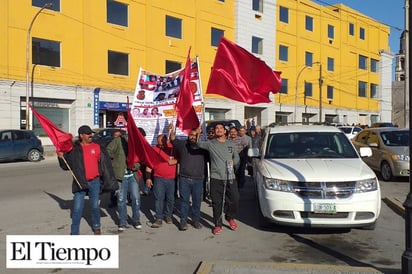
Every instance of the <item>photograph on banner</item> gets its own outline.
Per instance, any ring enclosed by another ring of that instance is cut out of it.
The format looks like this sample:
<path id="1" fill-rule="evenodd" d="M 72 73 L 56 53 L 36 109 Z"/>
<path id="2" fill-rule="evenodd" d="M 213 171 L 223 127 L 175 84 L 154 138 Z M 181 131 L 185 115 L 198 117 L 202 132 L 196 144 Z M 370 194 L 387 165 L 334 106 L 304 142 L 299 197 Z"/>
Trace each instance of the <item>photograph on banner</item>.
<path id="1" fill-rule="evenodd" d="M 168 128 L 170 123 L 176 124 L 177 117 L 174 108 L 176 101 L 180 91 L 180 85 L 183 75 L 183 69 L 178 70 L 168 74 L 161 75 L 147 71 L 141 68 L 139 74 L 134 96 L 133 98 L 131 111 L 137 127 L 143 128 L 146 133 L 146 138 L 151 145 L 155 145 L 157 141 L 157 136 L 163 133 L 168 135 Z M 190 87 L 194 97 L 194 101 L 193 106 L 201 124 L 203 119 L 202 110 L 202 96 L 199 78 L 199 72 L 197 62 L 191 62 L 191 68 Z M 186 135 L 177 128 L 176 133 L 177 138 L 186 138 Z"/>

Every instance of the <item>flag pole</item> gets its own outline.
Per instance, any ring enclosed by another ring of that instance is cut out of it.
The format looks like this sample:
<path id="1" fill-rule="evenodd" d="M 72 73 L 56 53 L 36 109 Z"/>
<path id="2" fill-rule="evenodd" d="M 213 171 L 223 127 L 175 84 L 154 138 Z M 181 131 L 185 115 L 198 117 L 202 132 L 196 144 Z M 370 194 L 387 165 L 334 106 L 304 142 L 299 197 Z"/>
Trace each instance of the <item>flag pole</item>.
<path id="1" fill-rule="evenodd" d="M 202 134 L 205 141 L 207 138 L 207 136 L 205 124 L 205 106 L 204 102 L 202 86 L 201 77 L 200 67 L 199 62 L 199 58 L 197 54 L 196 56 L 196 60 L 198 72 L 199 81 L 200 91 L 201 102 L 202 110 L 202 123 L 200 124 L 202 129 Z"/>
<path id="2" fill-rule="evenodd" d="M 77 178 L 73 172 L 70 166 L 64 157 L 63 155 L 62 157 L 61 157 L 71 173 L 71 174 L 75 180 L 77 184 L 80 189 L 83 189 L 80 184 Z"/>

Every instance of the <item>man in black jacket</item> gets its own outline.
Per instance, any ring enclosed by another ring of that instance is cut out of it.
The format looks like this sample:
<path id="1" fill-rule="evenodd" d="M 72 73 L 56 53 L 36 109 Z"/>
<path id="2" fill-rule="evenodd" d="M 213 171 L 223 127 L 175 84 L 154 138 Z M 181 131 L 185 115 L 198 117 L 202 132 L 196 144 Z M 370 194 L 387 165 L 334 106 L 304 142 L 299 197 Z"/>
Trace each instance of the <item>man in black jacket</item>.
<path id="1" fill-rule="evenodd" d="M 114 174 L 109 156 L 106 149 L 97 144 L 92 142 L 92 136 L 93 132 L 89 126 L 83 125 L 78 129 L 79 141 L 75 143 L 72 150 L 65 153 L 59 152 L 58 154 L 60 167 L 64 170 L 71 170 L 73 177 L 72 189 L 74 205 L 72 213 L 71 235 L 79 235 L 80 221 L 82 216 L 84 205 L 84 199 L 87 193 L 90 200 L 92 215 L 92 229 L 95 235 L 101 235 L 100 212 L 99 201 L 101 190 L 101 181 L 103 190 L 109 191 L 114 188 L 118 187 Z"/>

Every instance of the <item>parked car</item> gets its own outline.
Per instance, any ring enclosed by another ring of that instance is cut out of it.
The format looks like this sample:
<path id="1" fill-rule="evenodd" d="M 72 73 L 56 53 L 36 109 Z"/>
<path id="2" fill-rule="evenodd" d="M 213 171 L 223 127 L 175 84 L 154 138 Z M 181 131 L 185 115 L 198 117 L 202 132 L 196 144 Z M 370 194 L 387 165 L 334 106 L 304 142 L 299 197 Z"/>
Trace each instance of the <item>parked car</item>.
<path id="1" fill-rule="evenodd" d="M 384 127 L 394 127 L 393 123 L 389 122 L 375 122 L 377 123 L 373 123 L 371 126 L 371 128 Z"/>
<path id="2" fill-rule="evenodd" d="M 41 140 L 35 135 L 33 131 L 29 130 L 21 130 L 10 129 L 6 130 L 0 130 L 0 161 L 24 160 L 28 160 L 34 162 L 43 159 L 44 148 L 43 148 Z"/>
<path id="3" fill-rule="evenodd" d="M 365 129 L 358 134 L 352 141 L 355 146 L 358 150 L 364 147 L 370 147 L 372 150 L 372 157 L 364 158 L 364 160 L 372 169 L 381 173 L 383 180 L 388 181 L 392 180 L 393 177 L 404 176 L 404 177 L 409 176 L 410 172 L 409 139 L 409 129 L 402 129 L 395 127 L 387 127 L 385 128 L 373 128 Z"/>
<path id="4" fill-rule="evenodd" d="M 98 128 L 92 130 L 95 132 L 92 137 L 93 141 L 103 146 L 107 146 L 113 139 L 114 137 L 114 133 L 119 129 L 117 128 Z M 121 129 L 121 134 L 123 135 L 127 135 L 127 133 L 125 130 Z"/>
<path id="5" fill-rule="evenodd" d="M 379 182 L 374 172 L 362 160 L 352 144 L 342 131 L 335 127 L 325 126 L 292 125 L 269 128 L 264 140 L 261 151 L 255 148 L 249 149 L 248 156 L 254 157 L 254 177 L 259 211 L 258 212 L 260 224 L 264 225 L 269 221 L 281 225 L 311 227 L 334 227 L 343 228 L 362 227 L 368 229 L 373 229 L 380 213 L 381 203 L 381 196 Z M 365 147 L 360 150 L 360 156 L 371 156 L 371 148 Z"/>
<path id="6" fill-rule="evenodd" d="M 206 123 L 206 132 L 210 132 L 209 131 L 210 128 L 214 128 L 216 124 L 221 123 L 222 123 L 226 126 L 225 127 L 231 128 L 229 127 L 233 127 L 233 126 L 238 128 L 241 127 L 241 122 L 240 124 L 239 120 L 232 120 L 226 119 L 228 120 L 207 120 Z"/>
<path id="7" fill-rule="evenodd" d="M 338 128 L 344 132 L 346 136 L 350 139 L 354 138 L 362 129 L 361 127 L 353 126 L 339 126 Z"/>

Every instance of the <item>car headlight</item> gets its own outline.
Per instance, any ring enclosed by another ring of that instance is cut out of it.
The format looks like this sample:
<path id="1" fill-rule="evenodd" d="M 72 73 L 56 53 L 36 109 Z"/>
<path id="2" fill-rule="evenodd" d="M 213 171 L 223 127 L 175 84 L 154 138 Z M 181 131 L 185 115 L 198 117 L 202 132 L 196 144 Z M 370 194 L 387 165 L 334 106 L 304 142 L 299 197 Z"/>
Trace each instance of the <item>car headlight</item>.
<path id="1" fill-rule="evenodd" d="M 407 155 L 399 154 L 401 155 L 395 154 L 393 156 L 392 154 L 392 159 L 396 161 L 409 161 L 410 159 L 409 155 Z"/>
<path id="2" fill-rule="evenodd" d="M 360 193 L 372 191 L 377 190 L 378 186 L 378 182 L 377 182 L 376 178 L 370 178 L 372 179 L 367 179 L 359 181 L 357 183 L 355 191 L 356 193 Z"/>
<path id="3" fill-rule="evenodd" d="M 278 191 L 289 192 L 294 192 L 294 189 L 291 183 L 288 181 L 278 179 L 270 178 L 265 178 L 264 181 L 264 185 L 266 189 L 274 190 Z"/>

